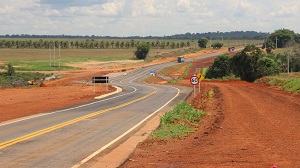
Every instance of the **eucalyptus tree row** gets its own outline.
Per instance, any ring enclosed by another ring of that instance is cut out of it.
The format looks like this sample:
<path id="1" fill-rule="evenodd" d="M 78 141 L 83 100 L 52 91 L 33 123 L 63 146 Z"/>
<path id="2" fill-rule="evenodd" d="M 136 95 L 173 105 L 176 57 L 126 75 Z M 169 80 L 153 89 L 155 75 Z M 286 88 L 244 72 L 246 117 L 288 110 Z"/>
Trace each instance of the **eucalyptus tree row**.
<path id="1" fill-rule="evenodd" d="M 36 40 L 9 40 L 5 39 L 1 40 L 0 38 L 0 48 L 6 48 L 23 49 L 27 48 L 38 49 L 59 48 L 64 49 L 110 49 L 108 48 L 115 49 L 125 49 L 134 48 L 139 45 L 140 41 L 131 40 L 129 41 L 120 41 L 108 40 L 110 41 L 89 39 L 83 40 L 42 40 L 44 39 Z M 162 41 L 156 40 L 158 41 L 151 41 L 145 42 L 152 48 L 158 48 L 162 49 L 169 48 L 173 48 L 171 49 L 178 48 L 188 47 L 192 46 L 190 41 L 185 42 L 183 41 L 179 42 L 171 41 Z"/>

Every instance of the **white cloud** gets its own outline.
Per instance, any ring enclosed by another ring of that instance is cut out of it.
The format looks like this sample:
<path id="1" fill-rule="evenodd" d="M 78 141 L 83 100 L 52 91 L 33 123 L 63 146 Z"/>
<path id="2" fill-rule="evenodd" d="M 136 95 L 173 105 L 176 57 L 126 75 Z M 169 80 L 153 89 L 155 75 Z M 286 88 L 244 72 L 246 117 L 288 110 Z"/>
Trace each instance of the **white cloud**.
<path id="1" fill-rule="evenodd" d="M 192 12 L 194 10 L 191 6 L 190 0 L 178 0 L 176 4 L 178 11 L 182 12 L 186 12 L 187 11 Z"/>
<path id="2" fill-rule="evenodd" d="M 273 12 L 272 11 L 271 16 L 276 17 L 288 17 L 297 16 L 295 15 L 299 14 L 300 6 L 299 4 L 294 4 L 295 3 L 291 4 L 287 4 L 283 5 L 276 9 L 277 10 Z"/>
<path id="3" fill-rule="evenodd" d="M 138 36 L 157 35 L 169 35 L 188 32 L 195 33 L 218 31 L 244 30 L 267 31 L 271 32 L 279 28 L 288 28 L 300 33 L 300 29 L 298 21 L 300 17 L 300 1 L 292 0 L 281 1 L 277 0 L 217 0 L 213 1 L 191 0 L 88 0 L 0 0 L 0 34 L 60 34 L 83 35 L 100 35 L 123 36 L 140 35 Z"/>

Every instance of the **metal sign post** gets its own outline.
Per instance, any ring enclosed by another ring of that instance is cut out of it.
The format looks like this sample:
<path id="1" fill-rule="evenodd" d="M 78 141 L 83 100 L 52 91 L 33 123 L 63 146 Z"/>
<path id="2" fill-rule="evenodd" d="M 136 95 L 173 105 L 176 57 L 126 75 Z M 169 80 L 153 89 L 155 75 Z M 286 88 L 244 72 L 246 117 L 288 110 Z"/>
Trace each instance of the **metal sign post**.
<path id="1" fill-rule="evenodd" d="M 197 76 L 199 80 L 199 94 L 201 91 L 201 84 L 200 84 L 203 79 L 204 79 L 204 75 L 203 75 L 200 73 L 198 73 Z"/>
<path id="2" fill-rule="evenodd" d="M 195 91 L 196 93 L 195 88 L 195 84 L 196 86 L 199 82 L 199 78 L 195 75 L 194 75 L 190 78 L 190 82 L 193 86 L 194 84 L 194 97 L 195 99 L 196 94 Z"/>

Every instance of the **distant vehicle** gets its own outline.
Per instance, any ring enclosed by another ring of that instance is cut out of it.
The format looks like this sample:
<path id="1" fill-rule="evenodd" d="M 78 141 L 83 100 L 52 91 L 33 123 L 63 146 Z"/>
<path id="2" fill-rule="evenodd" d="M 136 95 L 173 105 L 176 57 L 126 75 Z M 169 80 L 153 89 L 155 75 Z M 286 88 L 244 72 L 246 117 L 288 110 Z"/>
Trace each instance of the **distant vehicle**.
<path id="1" fill-rule="evenodd" d="M 178 63 L 184 62 L 184 56 L 178 56 Z"/>
<path id="2" fill-rule="evenodd" d="M 150 72 L 150 76 L 155 76 L 155 70 L 151 70 Z"/>
<path id="3" fill-rule="evenodd" d="M 233 46 L 229 47 L 228 48 L 228 52 L 234 52 L 235 51 L 235 47 Z"/>

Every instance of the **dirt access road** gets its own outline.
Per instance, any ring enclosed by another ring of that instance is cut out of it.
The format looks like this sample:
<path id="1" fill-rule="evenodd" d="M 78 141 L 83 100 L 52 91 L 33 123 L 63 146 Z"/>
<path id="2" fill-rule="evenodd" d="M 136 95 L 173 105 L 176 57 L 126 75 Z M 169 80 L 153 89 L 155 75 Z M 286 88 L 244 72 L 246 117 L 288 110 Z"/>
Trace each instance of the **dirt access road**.
<path id="1" fill-rule="evenodd" d="M 211 116 L 204 119 L 204 124 L 194 133 L 184 139 L 163 141 L 148 140 L 138 145 L 135 151 L 129 159 L 120 167 L 125 168 L 132 168 L 141 167 L 150 168 L 154 167 L 163 168 L 171 167 L 190 168 L 198 167 L 208 168 L 212 167 L 233 168 L 244 168 L 248 167 L 263 168 L 277 167 L 282 168 L 291 168 L 300 167 L 300 94 L 296 95 L 284 92 L 275 88 L 260 84 L 254 84 L 241 81 L 232 81 L 228 82 L 204 82 L 202 90 L 206 90 L 211 87 L 215 92 L 215 98 L 204 105 L 204 110 L 210 112 Z M 194 99 L 190 98 L 189 102 L 201 108 L 201 96 L 199 95 Z M 188 85 L 189 81 L 186 80 L 182 83 Z"/>

